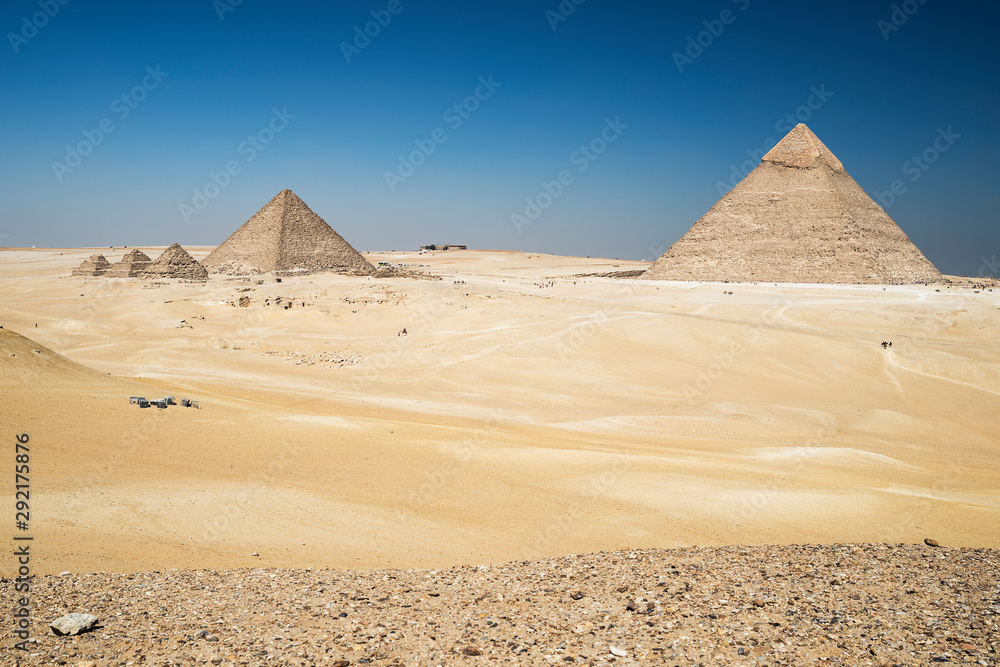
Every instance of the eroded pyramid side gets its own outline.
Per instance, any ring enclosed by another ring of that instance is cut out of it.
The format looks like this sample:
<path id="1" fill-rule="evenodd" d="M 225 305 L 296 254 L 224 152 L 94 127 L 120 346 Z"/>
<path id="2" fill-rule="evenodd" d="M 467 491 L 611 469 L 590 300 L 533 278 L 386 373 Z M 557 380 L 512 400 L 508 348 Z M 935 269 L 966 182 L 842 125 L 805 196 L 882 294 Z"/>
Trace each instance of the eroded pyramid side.
<path id="1" fill-rule="evenodd" d="M 202 261 L 203 266 L 211 272 L 240 273 L 269 272 L 275 270 L 278 262 L 280 232 L 283 214 L 283 200 L 287 190 L 280 193 L 273 198 Z"/>
<path id="2" fill-rule="evenodd" d="M 277 270 L 282 271 L 309 270 L 321 270 L 367 274 L 375 271 L 374 267 L 336 231 L 308 207 L 306 203 L 288 189 L 284 205 L 284 218 L 281 232 L 279 256 Z"/>
<path id="3" fill-rule="evenodd" d="M 146 268 L 143 277 L 152 278 L 176 278 L 203 281 L 208 279 L 208 272 L 206 268 L 178 244 L 174 243 Z"/>
<path id="4" fill-rule="evenodd" d="M 88 277 L 104 275 L 112 267 L 103 254 L 93 254 L 79 266 L 72 271 L 72 276 L 81 276 Z"/>
<path id="5" fill-rule="evenodd" d="M 140 277 L 152 261 L 147 255 L 138 249 L 134 249 L 124 255 L 122 259 L 113 265 L 106 271 L 105 275 L 111 277 Z"/>

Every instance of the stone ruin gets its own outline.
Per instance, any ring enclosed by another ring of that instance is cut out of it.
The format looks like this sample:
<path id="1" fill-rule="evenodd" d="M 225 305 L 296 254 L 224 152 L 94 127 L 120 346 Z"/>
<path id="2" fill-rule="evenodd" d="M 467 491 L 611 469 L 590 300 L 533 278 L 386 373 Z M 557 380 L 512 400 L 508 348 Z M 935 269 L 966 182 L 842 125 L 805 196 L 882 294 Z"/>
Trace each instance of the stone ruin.
<path id="1" fill-rule="evenodd" d="M 152 261 L 151 259 L 140 250 L 134 249 L 125 255 L 122 260 L 110 267 L 104 275 L 108 277 L 141 277 Z"/>
<path id="2" fill-rule="evenodd" d="M 208 270 L 178 244 L 175 243 L 168 248 L 153 262 L 147 267 L 141 277 L 146 278 L 175 278 L 199 281 L 206 281 L 208 277 Z"/>
<path id="3" fill-rule="evenodd" d="M 103 254 L 95 254 L 90 256 L 89 260 L 84 261 L 81 265 L 72 271 L 72 276 L 80 276 L 89 277 L 105 275 L 111 267 L 111 265 Z"/>

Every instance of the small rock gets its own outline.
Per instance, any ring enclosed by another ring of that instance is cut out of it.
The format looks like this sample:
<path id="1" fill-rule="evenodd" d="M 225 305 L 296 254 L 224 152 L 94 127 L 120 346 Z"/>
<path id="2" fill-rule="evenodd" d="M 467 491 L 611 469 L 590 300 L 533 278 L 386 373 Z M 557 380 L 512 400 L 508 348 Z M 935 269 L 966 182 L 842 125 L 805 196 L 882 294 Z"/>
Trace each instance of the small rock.
<path id="1" fill-rule="evenodd" d="M 332 664 L 332 667 L 349 667 L 350 663 L 350 661 L 346 660 L 338 660 Z"/>
<path id="2" fill-rule="evenodd" d="M 466 656 L 478 656 L 482 655 L 482 650 L 477 647 L 473 646 L 469 646 L 462 649 L 461 653 Z"/>
<path id="3" fill-rule="evenodd" d="M 89 630 L 96 626 L 99 617 L 90 614 L 76 613 L 70 613 L 51 622 L 50 627 L 55 635 L 60 636 L 69 635 L 71 636 L 80 634 Z"/>
<path id="4" fill-rule="evenodd" d="M 979 649 L 975 645 L 968 643 L 961 643 L 960 648 L 965 651 L 971 653 L 975 652 Z"/>
<path id="5" fill-rule="evenodd" d="M 924 540 L 924 544 L 931 547 L 940 547 L 939 542 L 931 538 L 927 538 Z"/>
<path id="6" fill-rule="evenodd" d="M 761 608 L 765 606 L 765 601 L 761 599 L 754 599 L 753 602 L 753 606 L 756 607 Z"/>
<path id="7" fill-rule="evenodd" d="M 585 595 L 582 591 L 577 591 L 575 592 L 574 592 L 570 595 L 571 599 L 575 600 L 579 600 L 586 596 Z"/>
<path id="8" fill-rule="evenodd" d="M 255 551 L 255 552 L 252 553 L 253 558 L 254 557 L 259 557 L 259 553 Z"/>
<path id="9" fill-rule="evenodd" d="M 634 601 L 629 601 L 627 605 L 626 604 L 626 609 L 629 611 L 636 611 L 638 610 L 638 606 L 636 602 Z"/>
<path id="10" fill-rule="evenodd" d="M 970 627 L 975 630 L 983 629 L 983 625 L 980 621 L 976 621 L 971 623 Z"/>
<path id="11" fill-rule="evenodd" d="M 623 649 L 613 645 L 609 646 L 609 652 L 614 655 L 620 657 L 625 657 L 629 654 Z"/>

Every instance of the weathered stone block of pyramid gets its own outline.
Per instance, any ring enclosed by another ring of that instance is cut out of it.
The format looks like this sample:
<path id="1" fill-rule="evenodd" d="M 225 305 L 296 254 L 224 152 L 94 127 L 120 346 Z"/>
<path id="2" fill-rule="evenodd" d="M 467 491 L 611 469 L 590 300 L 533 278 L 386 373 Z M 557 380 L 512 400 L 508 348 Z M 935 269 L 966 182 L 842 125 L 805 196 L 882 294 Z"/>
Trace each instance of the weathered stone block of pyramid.
<path id="1" fill-rule="evenodd" d="M 122 260 L 112 266 L 105 274 L 107 277 L 139 277 L 151 263 L 151 259 L 141 251 L 135 249 L 126 254 Z"/>
<path id="2" fill-rule="evenodd" d="M 144 278 L 178 278 L 182 279 L 204 281 L 208 279 L 208 270 L 178 244 L 175 243 L 168 248 L 154 261 L 147 267 L 142 276 Z"/>
<path id="3" fill-rule="evenodd" d="M 89 260 L 82 262 L 80 266 L 72 270 L 72 276 L 100 276 L 105 274 L 112 266 L 102 254 L 95 254 L 90 256 Z"/>
<path id="4" fill-rule="evenodd" d="M 941 274 L 888 215 L 856 183 L 836 157 L 804 124 L 799 124 L 763 158 L 760 165 L 710 209 L 682 238 L 670 247 L 642 277 L 652 279 L 696 281 L 902 284 L 941 281 Z"/>
<path id="5" fill-rule="evenodd" d="M 373 274 L 376 270 L 369 262 L 290 190 L 286 189 L 277 195 L 209 255 L 202 263 L 211 273 L 237 273 L 294 272 L 314 272 L 329 271 L 347 273 Z"/>

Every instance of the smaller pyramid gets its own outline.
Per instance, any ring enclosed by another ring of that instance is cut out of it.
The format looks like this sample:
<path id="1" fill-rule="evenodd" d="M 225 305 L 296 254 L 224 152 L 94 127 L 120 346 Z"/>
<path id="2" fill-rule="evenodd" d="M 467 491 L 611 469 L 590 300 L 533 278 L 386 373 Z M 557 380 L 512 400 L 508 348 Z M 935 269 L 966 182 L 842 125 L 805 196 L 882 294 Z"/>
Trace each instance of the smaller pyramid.
<path id="1" fill-rule="evenodd" d="M 143 274 L 142 278 L 176 278 L 189 280 L 204 281 L 208 279 L 208 270 L 178 244 L 175 243 L 168 248 L 154 261 L 148 267 Z"/>
<path id="2" fill-rule="evenodd" d="M 107 271 L 111 268 L 111 265 L 105 257 L 101 254 L 90 255 L 90 259 L 85 261 L 78 267 L 72 270 L 72 276 L 84 276 L 88 277 L 105 275 Z"/>
<path id="3" fill-rule="evenodd" d="M 104 274 L 109 277 L 140 277 L 150 264 L 152 260 L 140 250 L 135 249 L 126 254 L 120 261 L 114 265 Z"/>
<path id="4" fill-rule="evenodd" d="M 367 260 L 290 190 L 286 189 L 277 195 L 212 252 L 202 263 L 210 272 L 217 273 L 317 272 L 327 271 L 370 275 L 376 271 Z"/>

